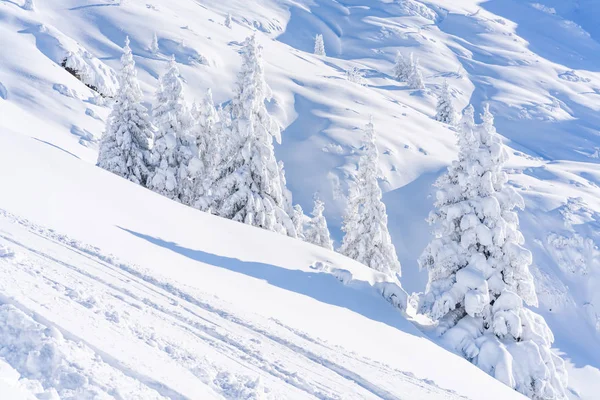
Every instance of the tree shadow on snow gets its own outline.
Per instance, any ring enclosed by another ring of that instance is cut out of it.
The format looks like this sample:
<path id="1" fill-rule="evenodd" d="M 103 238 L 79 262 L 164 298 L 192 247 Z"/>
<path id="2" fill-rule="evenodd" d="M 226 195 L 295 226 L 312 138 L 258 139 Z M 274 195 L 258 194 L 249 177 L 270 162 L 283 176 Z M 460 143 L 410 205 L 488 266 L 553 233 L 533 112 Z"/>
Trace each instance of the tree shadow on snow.
<path id="1" fill-rule="evenodd" d="M 422 337 L 423 335 L 390 304 L 382 297 L 375 292 L 367 282 L 345 285 L 332 275 L 320 272 L 309 272 L 290 269 L 260 262 L 248 261 L 212 254 L 201 250 L 186 248 L 175 243 L 124 228 L 119 226 L 118 228 L 153 244 L 172 251 L 190 259 L 258 279 L 263 280 L 273 286 L 310 297 L 320 302 L 348 309 L 374 321 L 380 322 L 407 333 Z"/>

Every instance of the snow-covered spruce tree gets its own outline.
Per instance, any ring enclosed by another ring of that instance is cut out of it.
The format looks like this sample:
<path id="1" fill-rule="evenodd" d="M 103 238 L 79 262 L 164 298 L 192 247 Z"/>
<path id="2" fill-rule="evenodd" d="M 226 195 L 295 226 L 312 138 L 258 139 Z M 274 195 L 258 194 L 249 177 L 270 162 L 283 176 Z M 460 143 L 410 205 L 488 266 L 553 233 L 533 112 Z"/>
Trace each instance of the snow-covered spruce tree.
<path id="1" fill-rule="evenodd" d="M 183 182 L 180 178 L 180 167 L 186 168 L 191 155 L 187 138 L 189 134 L 190 122 L 191 117 L 184 99 L 183 87 L 174 58 L 172 58 L 166 72 L 159 78 L 159 86 L 156 93 L 156 105 L 153 110 L 154 124 L 157 128 L 155 140 L 151 155 L 153 171 L 147 182 L 147 187 L 158 193 L 175 200 L 179 200 L 179 196 L 182 189 Z"/>
<path id="2" fill-rule="evenodd" d="M 245 40 L 241 53 L 243 62 L 236 85 L 234 97 L 228 109 L 231 122 L 227 136 L 227 143 L 223 146 L 221 162 L 217 168 L 218 176 L 211 190 L 211 208 L 217 215 L 255 226 L 293 236 L 294 229 L 290 217 L 285 211 L 279 168 L 274 154 L 273 137 L 280 143 L 280 127 L 268 113 L 264 102 L 271 97 L 271 92 L 265 81 L 261 50 L 254 35 Z"/>
<path id="3" fill-rule="evenodd" d="M 308 222 L 308 217 L 304 213 L 302 208 L 299 204 L 295 204 L 293 208 L 292 221 L 293 222 L 297 238 L 302 239 L 300 240 L 305 240 L 305 226 Z"/>
<path id="4" fill-rule="evenodd" d="M 227 28 L 231 29 L 232 27 L 232 18 L 230 13 L 227 13 L 224 24 Z"/>
<path id="5" fill-rule="evenodd" d="M 278 165 L 279 175 L 282 189 L 282 193 L 283 207 L 284 211 L 291 217 L 293 216 L 293 210 L 292 195 L 291 191 L 287 187 L 287 181 L 285 175 L 284 165 L 283 161 L 279 160 Z"/>
<path id="6" fill-rule="evenodd" d="M 400 273 L 400 264 L 387 227 L 387 216 L 385 204 L 381 201 L 382 193 L 378 183 L 380 175 L 378 164 L 378 153 L 375 138 L 375 130 L 371 120 L 367 125 L 365 131 L 365 140 L 362 154 L 359 161 L 358 168 L 354 184 L 349 197 L 342 229 L 345 233 L 339 252 L 371 268 L 387 274 Z"/>
<path id="7" fill-rule="evenodd" d="M 410 62 L 406 60 L 402 54 L 399 51 L 396 56 L 395 64 L 393 70 L 393 75 L 395 79 L 401 82 L 407 82 L 410 76 L 411 66 Z"/>
<path id="8" fill-rule="evenodd" d="M 218 170 L 221 160 L 220 156 L 222 149 L 226 144 L 221 127 L 219 114 L 214 105 L 212 92 L 209 88 L 204 97 L 199 105 L 195 104 L 192 112 L 195 123 L 191 131 L 194 140 L 197 153 L 194 158 L 190 161 L 188 169 L 190 176 L 190 192 L 185 194 L 181 201 L 184 203 L 207 212 L 210 204 L 209 197 L 209 192 L 217 177 Z"/>
<path id="9" fill-rule="evenodd" d="M 121 59 L 121 68 L 119 76 L 120 85 L 115 97 L 112 111 L 108 119 L 106 129 L 101 139 L 97 164 L 100 167 L 138 184 L 145 184 L 149 174 L 149 150 L 153 135 L 153 128 L 147 110 L 142 104 L 142 93 L 140 89 L 135 68 L 135 64 L 129 44 L 130 39 L 126 38 L 125 45 Z"/>
<path id="10" fill-rule="evenodd" d="M 326 52 L 325 51 L 323 35 L 321 34 L 317 34 L 315 38 L 314 50 L 314 54 L 321 56 L 326 56 Z"/>
<path id="11" fill-rule="evenodd" d="M 324 204 L 320 199 L 315 196 L 314 204 L 314 208 L 311 214 L 312 216 L 308 223 L 304 233 L 306 242 L 320 246 L 329 250 L 333 250 L 333 244 L 330 238 L 330 234 L 328 229 L 326 220 L 323 214 L 324 210 Z"/>
<path id="12" fill-rule="evenodd" d="M 23 8 L 24 10 L 33 11 L 35 10 L 34 1 L 32 0 L 24 0 Z"/>
<path id="13" fill-rule="evenodd" d="M 159 51 L 159 47 L 158 40 L 156 33 L 154 33 L 150 47 L 150 52 L 151 50 L 152 54 L 157 55 Z"/>
<path id="14" fill-rule="evenodd" d="M 553 335 L 543 318 L 524 307 L 524 303 L 534 307 L 538 304 L 530 268 L 532 254 L 522 246 L 524 239 L 520 231 L 515 207 L 524 208 L 523 198 L 507 183 L 507 174 L 502 170 L 508 154 L 494 128 L 492 116 L 486 106 L 481 125 L 475 125 L 473 108 L 468 106 L 460 123 L 458 158 L 437 181 L 436 208 L 430 216 L 430 222 L 436 225 L 435 236 L 419 259 L 420 266 L 429 270 L 429 280 L 425 294 L 420 298 L 419 310 L 439 323 L 439 335 L 466 358 L 495 378 L 533 399 L 564 399 L 567 379 L 563 361 L 550 351 Z"/>
<path id="15" fill-rule="evenodd" d="M 444 81 L 441 92 L 438 98 L 437 107 L 437 111 L 435 119 L 440 122 L 453 125 L 456 121 L 456 114 L 452 100 L 448 83 Z"/>
<path id="16" fill-rule="evenodd" d="M 411 52 L 409 61 L 410 65 L 410 68 L 407 81 L 408 85 L 411 89 L 424 89 L 425 87 L 422 74 L 420 65 L 418 59 L 414 57 Z"/>

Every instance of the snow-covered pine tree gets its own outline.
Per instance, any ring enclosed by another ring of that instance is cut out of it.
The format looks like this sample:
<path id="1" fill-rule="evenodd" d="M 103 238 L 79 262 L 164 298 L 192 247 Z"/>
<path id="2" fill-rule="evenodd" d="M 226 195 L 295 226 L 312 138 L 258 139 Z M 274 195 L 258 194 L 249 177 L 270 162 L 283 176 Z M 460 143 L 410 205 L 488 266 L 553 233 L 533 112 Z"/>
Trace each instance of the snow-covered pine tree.
<path id="1" fill-rule="evenodd" d="M 26 10 L 30 11 L 34 11 L 35 9 L 34 1 L 32 0 L 25 0 L 23 5 L 23 9 Z"/>
<path id="2" fill-rule="evenodd" d="M 195 143 L 197 150 L 197 154 L 189 164 L 189 170 L 192 187 L 190 197 L 182 200 L 184 203 L 207 212 L 210 204 L 209 197 L 209 193 L 210 189 L 217 178 L 218 167 L 221 161 L 220 156 L 223 147 L 226 143 L 222 132 L 219 114 L 214 105 L 212 91 L 208 89 L 202 101 L 199 105 L 195 105 L 193 112 L 193 117 L 196 122 L 191 132 L 195 139 Z"/>
<path id="3" fill-rule="evenodd" d="M 265 81 L 261 50 L 255 35 L 245 39 L 241 52 L 243 62 L 235 90 L 235 95 L 228 109 L 231 121 L 227 135 L 228 141 L 223 147 L 222 163 L 217 167 L 218 177 L 211 190 L 212 210 L 220 216 L 285 234 L 291 234 L 293 227 L 290 217 L 285 211 L 279 168 L 274 154 L 273 137 L 280 143 L 280 127 L 266 110 L 265 101 L 271 97 L 271 92 Z"/>
<path id="4" fill-rule="evenodd" d="M 230 13 L 227 13 L 224 24 L 227 28 L 231 29 L 232 27 L 232 18 Z"/>
<path id="5" fill-rule="evenodd" d="M 410 76 L 411 66 L 410 62 L 406 60 L 402 54 L 399 51 L 396 56 L 395 64 L 393 70 L 393 75 L 395 79 L 401 82 L 407 82 Z"/>
<path id="6" fill-rule="evenodd" d="M 152 41 L 150 47 L 150 51 L 153 53 L 151 54 L 157 55 L 159 51 L 159 47 L 158 40 L 156 33 L 153 33 L 153 36 Z"/>
<path id="7" fill-rule="evenodd" d="M 286 213 L 291 217 L 293 216 L 293 210 L 292 195 L 291 191 L 287 187 L 287 180 L 285 176 L 284 164 L 283 161 L 279 160 L 278 165 L 279 174 L 282 190 L 283 208 Z"/>
<path id="8" fill-rule="evenodd" d="M 293 222 L 297 238 L 302 239 L 300 240 L 305 240 L 305 226 L 308 221 L 308 217 L 304 213 L 302 208 L 299 204 L 295 204 L 293 208 L 292 222 Z"/>
<path id="9" fill-rule="evenodd" d="M 387 216 L 385 204 L 381 201 L 382 195 L 378 182 L 380 176 L 374 126 L 371 120 L 367 125 L 365 131 L 365 140 L 362 154 L 360 158 L 355 181 L 349 197 L 342 229 L 345 233 L 339 252 L 374 269 L 387 274 L 400 273 L 400 264 L 387 227 Z"/>
<path id="10" fill-rule="evenodd" d="M 456 121 L 456 114 L 452 100 L 449 86 L 447 82 L 448 81 L 444 81 L 441 92 L 438 98 L 437 107 L 437 111 L 435 119 L 440 122 L 453 125 Z"/>
<path id="11" fill-rule="evenodd" d="M 413 56 L 411 52 L 409 62 L 410 64 L 410 68 L 407 81 L 408 85 L 411 89 L 424 89 L 425 87 L 421 70 L 420 64 L 418 59 Z"/>
<path id="12" fill-rule="evenodd" d="M 167 70 L 159 79 L 159 86 L 156 93 L 156 105 L 153 110 L 154 123 L 157 129 L 155 140 L 151 155 L 153 171 L 147 183 L 148 188 L 171 199 L 178 200 L 184 184 L 180 178 L 180 167 L 188 167 L 181 153 L 187 153 L 187 138 L 191 118 L 183 94 L 183 88 L 178 69 L 173 56 L 169 63 Z"/>
<path id="13" fill-rule="evenodd" d="M 153 136 L 153 128 L 147 110 L 142 104 L 142 93 L 140 89 L 135 68 L 135 64 L 129 44 L 130 39 L 126 38 L 125 45 L 121 59 L 121 68 L 119 76 L 120 85 L 115 97 L 112 111 L 108 119 L 106 129 L 101 139 L 97 164 L 100 167 L 138 184 L 145 184 L 149 174 L 149 164 L 148 153 Z"/>
<path id="14" fill-rule="evenodd" d="M 308 222 L 307 226 L 304 232 L 306 242 L 314 244 L 329 250 L 333 250 L 333 244 L 330 238 L 330 235 L 325 217 L 323 214 L 324 210 L 324 203 L 319 198 L 315 196 L 313 212 L 311 213 L 312 217 Z"/>
<path id="15" fill-rule="evenodd" d="M 314 50 L 314 54 L 321 56 L 326 56 L 326 52 L 325 51 L 323 35 L 321 34 L 317 34 L 315 38 Z"/>
<path id="16" fill-rule="evenodd" d="M 564 399 L 567 379 L 563 361 L 550 351 L 553 335 L 543 318 L 524 307 L 523 303 L 533 306 L 538 306 L 533 279 L 529 269 L 532 259 L 531 253 L 522 246 L 524 239 L 519 229 L 519 220 L 514 208 L 524 208 L 523 198 L 507 182 L 507 174 L 502 170 L 508 154 L 494 128 L 492 115 L 486 107 L 481 125 L 475 125 L 473 108 L 468 106 L 460 123 L 458 158 L 437 181 L 436 208 L 430 216 L 430 222 L 436 225 L 435 236 L 419 259 L 420 266 L 429 270 L 429 281 L 425 292 L 420 299 L 419 310 L 439 322 L 439 334 L 466 358 L 488 373 L 532 399 Z"/>

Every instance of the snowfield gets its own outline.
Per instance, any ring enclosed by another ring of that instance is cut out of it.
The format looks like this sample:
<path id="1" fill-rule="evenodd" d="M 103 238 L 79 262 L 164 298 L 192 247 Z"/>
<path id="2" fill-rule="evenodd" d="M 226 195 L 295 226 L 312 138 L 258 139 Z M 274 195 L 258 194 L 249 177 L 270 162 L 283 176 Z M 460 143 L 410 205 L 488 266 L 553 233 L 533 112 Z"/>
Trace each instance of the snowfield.
<path id="1" fill-rule="evenodd" d="M 490 385 L 495 386 L 493 397 L 498 399 L 521 398 L 518 394 L 427 339 L 377 289 L 390 279 L 342 256 L 290 238 L 198 212 L 128 182 L 37 140 L 3 132 L 0 136 L 1 166 L 0 178 L 4 182 L 3 207 L 0 218 L 0 241 L 5 253 L 0 260 L 0 356 L 23 378 L 13 386 L 49 396 L 56 390 L 60 398 L 156 398 L 193 399 L 218 398 L 239 399 L 272 398 L 442 399 L 483 398 Z M 24 179 L 31 184 L 19 188 Z"/>
<path id="2" fill-rule="evenodd" d="M 240 61 L 239 46 L 254 30 L 263 49 L 266 78 L 275 95 L 267 107 L 283 128 L 281 145 L 276 146 L 276 157 L 285 163 L 288 188 L 305 211 L 311 210 L 313 192 L 319 192 L 336 249 L 341 242 L 341 219 L 348 187 L 355 171 L 363 128 L 372 115 L 377 137 L 390 232 L 402 266 L 401 286 L 409 293 L 424 291 L 428 273 L 419 270 L 416 261 L 432 236 L 425 220 L 433 205 L 433 182 L 456 156 L 455 131 L 433 119 L 437 97 L 446 79 L 457 110 L 472 102 L 478 114 L 486 102 L 495 115 L 496 127 L 510 151 L 510 182 L 525 199 L 526 209 L 519 214 L 526 247 L 533 252 L 532 268 L 541 313 L 555 335 L 554 351 L 568 363 L 570 399 L 596 399 L 600 390 L 600 80 L 600 6 L 596 0 L 342 0 L 34 0 L 33 10 L 24 9 L 22 0 L 0 1 L 0 398 L 17 399 L 211 399 L 371 399 L 503 399 L 524 398 L 439 345 L 426 319 L 399 311 L 408 301 L 396 281 L 338 254 L 296 240 L 209 215 L 174 202 L 94 167 L 111 100 L 118 86 L 115 75 L 125 37 L 129 36 L 146 103 L 151 108 L 157 80 L 173 54 L 185 81 L 187 101 L 201 98 L 209 87 L 217 104 L 230 101 Z M 391 77 L 396 51 L 420 58 L 426 90 L 412 90 Z M 326 56 L 313 55 L 315 34 L 323 34 Z M 231 29 L 224 25 L 227 12 L 233 17 Z M 154 33 L 157 37 L 158 53 L 151 50 Z M 359 73 L 349 81 L 347 70 Z"/>

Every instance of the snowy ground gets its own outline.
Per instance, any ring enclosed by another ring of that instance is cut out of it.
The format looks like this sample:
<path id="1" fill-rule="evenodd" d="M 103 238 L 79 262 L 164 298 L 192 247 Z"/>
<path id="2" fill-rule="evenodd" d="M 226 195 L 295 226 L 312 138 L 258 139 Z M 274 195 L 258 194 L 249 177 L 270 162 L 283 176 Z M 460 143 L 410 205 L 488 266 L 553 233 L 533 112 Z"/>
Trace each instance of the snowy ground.
<path id="1" fill-rule="evenodd" d="M 155 398 L 304 399 L 309 398 L 332 399 L 439 399 L 481 398 L 491 385 L 496 399 L 520 398 L 518 394 L 425 338 L 376 288 L 388 279 L 346 258 L 296 240 L 197 212 L 122 180 L 45 144 L 9 132 L 0 134 L 0 177 L 4 187 L 0 217 L 0 304 L 0 358 L 10 365 L 8 384 L 35 393 L 57 391 L 60 398 Z M 23 179 L 31 184 L 18 189 Z M 23 378 L 16 384 L 16 372 Z M 43 202 L 37 195 L 45 192 Z"/>
<path id="2" fill-rule="evenodd" d="M 540 309 L 556 335 L 556 348 L 569 363 L 571 396 L 592 399 L 600 390 L 600 255 L 596 246 L 600 241 L 600 136 L 600 7 L 595 0 L 431 0 L 425 1 L 309 0 L 169 0 L 36 0 L 34 12 L 21 9 L 21 0 L 0 0 L 0 151 L 2 155 L 0 206 L 7 214 L 0 219 L 3 242 L 15 255 L 2 258 L 2 321 L 12 321 L 0 347 L 22 349 L 13 358 L 0 352 L 0 384 L 21 392 L 44 390 L 103 392 L 118 398 L 114 386 L 148 399 L 151 394 L 197 398 L 201 390 L 231 398 L 264 394 L 306 398 L 308 390 L 322 399 L 349 392 L 365 397 L 453 396 L 446 391 L 481 399 L 479 389 L 495 383 L 426 340 L 379 295 L 374 275 L 342 258 L 278 237 L 198 214 L 92 169 L 108 110 L 94 93 L 60 66 L 66 58 L 87 71 L 87 82 L 109 94 L 114 88 L 114 71 L 125 36 L 129 35 L 148 103 L 169 55 L 176 54 L 190 101 L 211 87 L 218 103 L 229 100 L 237 69 L 239 44 L 255 28 L 264 47 L 267 77 L 276 97 L 269 108 L 286 129 L 276 155 L 285 162 L 288 184 L 297 203 L 310 210 L 312 193 L 319 190 L 334 238 L 338 241 L 344 193 L 356 162 L 354 151 L 370 114 L 378 132 L 391 233 L 403 266 L 402 285 L 410 292 L 423 290 L 427 277 L 416 268 L 416 259 L 430 238 L 425 218 L 431 207 L 431 183 L 452 159 L 456 150 L 452 131 L 432 120 L 436 94 L 445 78 L 453 88 L 457 106 L 490 102 L 499 129 L 511 151 L 511 181 L 525 197 L 527 208 L 520 216 L 528 247 L 533 251 Z M 389 77 L 395 51 L 415 52 L 424 68 L 427 91 L 412 91 Z M 348 284 L 309 266 L 320 260 L 353 273 Z M 311 55 L 314 34 L 323 33 L 328 58 Z M 353 65 L 364 73 L 364 86 L 346 81 L 343 75 Z M 450 376 L 434 369 L 429 356 L 455 365 Z M 125 269 L 107 258 L 110 253 L 145 271 Z M 154 31 L 159 39 L 160 54 L 154 55 L 148 50 Z M 234 17 L 232 30 L 222 25 L 227 11 Z M 170 330 L 161 330 L 157 319 L 170 319 Z M 181 335 L 204 338 L 207 342 L 181 341 Z M 12 344 L 23 331 L 29 332 L 23 342 Z M 498 387 L 498 399 L 511 396 Z M 33 223 L 14 223 L 14 219 L 26 218 Z M 37 353 L 30 362 L 19 357 Z M 170 362 L 174 368 L 156 368 Z M 121 398 L 136 398 L 124 391 Z"/>

